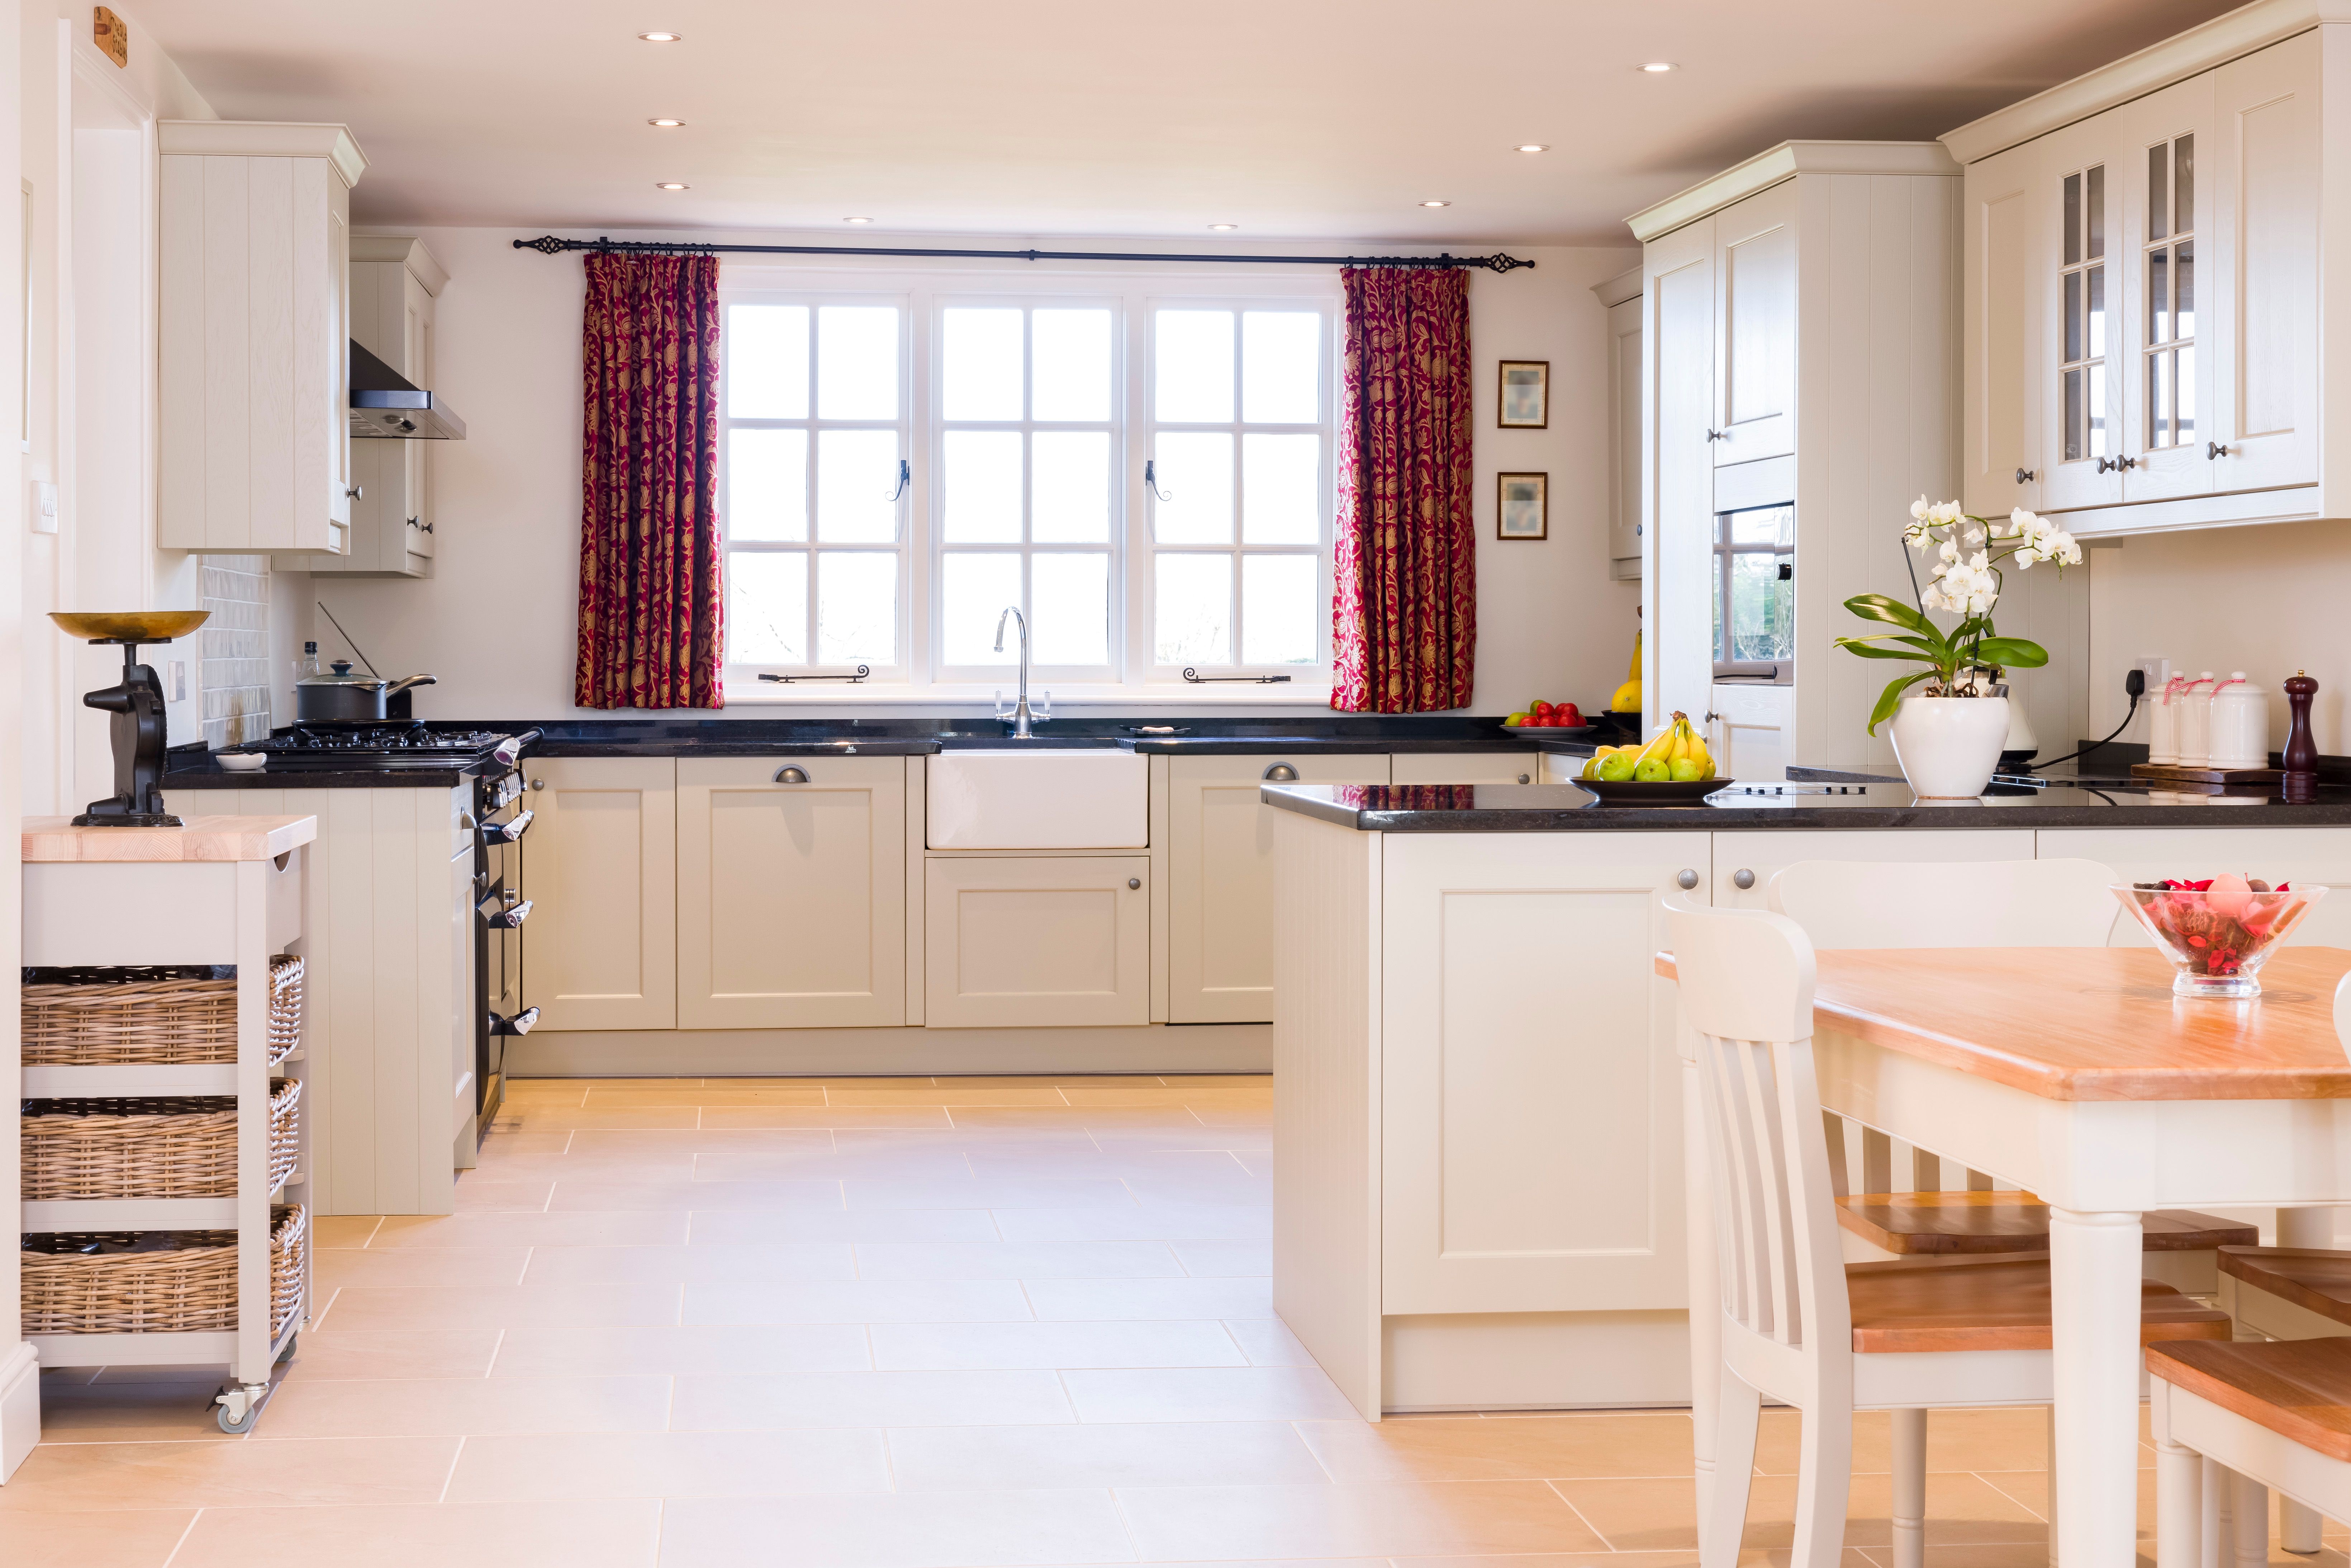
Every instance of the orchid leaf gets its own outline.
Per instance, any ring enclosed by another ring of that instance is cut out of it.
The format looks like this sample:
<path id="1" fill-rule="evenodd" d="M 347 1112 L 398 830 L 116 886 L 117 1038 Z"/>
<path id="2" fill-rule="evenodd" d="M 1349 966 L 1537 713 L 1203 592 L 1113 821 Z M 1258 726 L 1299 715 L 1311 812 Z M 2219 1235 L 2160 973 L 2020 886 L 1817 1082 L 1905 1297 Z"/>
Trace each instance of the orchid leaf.
<path id="1" fill-rule="evenodd" d="M 1876 727 L 1894 715 L 1905 692 L 1911 686 L 1932 676 L 1935 672 L 1927 669 L 1893 681 L 1882 692 L 1869 720 L 1868 733 L 1874 736 Z"/>
<path id="2" fill-rule="evenodd" d="M 2034 668 L 2045 665 L 2049 658 L 2046 650 L 2037 643 L 2025 639 L 1986 636 L 1977 648 L 1977 655 L 1981 662 L 2007 667 Z"/>
<path id="3" fill-rule="evenodd" d="M 1844 601 L 1844 607 L 1851 612 L 1863 618 L 1898 626 L 1907 631 L 1925 635 L 1936 635 L 1935 629 L 1921 612 L 1912 606 L 1883 594 L 1864 594 Z"/>
<path id="4" fill-rule="evenodd" d="M 1869 640 L 1841 637 L 1835 640 L 1835 644 L 1859 656 L 1866 658 L 1903 660 L 1928 664 L 1938 663 L 1936 657 L 1930 653 L 1876 646 Z"/>

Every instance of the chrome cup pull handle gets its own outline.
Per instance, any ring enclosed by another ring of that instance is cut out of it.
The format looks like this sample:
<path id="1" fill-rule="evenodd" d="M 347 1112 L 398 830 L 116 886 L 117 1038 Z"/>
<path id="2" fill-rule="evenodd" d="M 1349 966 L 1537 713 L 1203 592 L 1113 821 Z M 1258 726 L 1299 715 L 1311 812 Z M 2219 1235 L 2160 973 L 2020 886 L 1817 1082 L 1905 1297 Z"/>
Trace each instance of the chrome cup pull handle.
<path id="1" fill-rule="evenodd" d="M 1268 767 L 1261 775 L 1264 781 L 1280 782 L 1292 782 L 1300 778 L 1295 767 L 1286 763 L 1277 763 Z"/>
<path id="2" fill-rule="evenodd" d="M 810 776 L 804 768 L 794 765 L 783 767 L 777 773 L 773 781 L 783 784 L 806 784 L 810 782 Z"/>

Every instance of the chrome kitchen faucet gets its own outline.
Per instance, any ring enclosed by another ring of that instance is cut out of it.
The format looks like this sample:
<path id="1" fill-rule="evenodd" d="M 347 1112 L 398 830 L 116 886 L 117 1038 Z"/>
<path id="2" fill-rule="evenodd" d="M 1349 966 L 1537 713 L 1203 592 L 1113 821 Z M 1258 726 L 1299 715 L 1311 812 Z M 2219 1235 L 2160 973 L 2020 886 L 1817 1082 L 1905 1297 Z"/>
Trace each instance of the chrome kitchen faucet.
<path id="1" fill-rule="evenodd" d="M 1003 652 L 1005 643 L 1005 627 L 1008 620 L 1016 623 L 1019 631 L 1019 660 L 1017 698 L 1015 706 L 1008 711 L 1002 706 L 999 689 L 996 717 L 1012 723 L 1011 737 L 1017 738 L 1033 738 L 1032 718 L 1050 718 L 1050 710 L 1040 714 L 1033 712 L 1028 697 L 1029 658 L 1029 641 L 1025 618 L 1017 606 L 1008 606 L 1000 613 L 993 651 Z"/>

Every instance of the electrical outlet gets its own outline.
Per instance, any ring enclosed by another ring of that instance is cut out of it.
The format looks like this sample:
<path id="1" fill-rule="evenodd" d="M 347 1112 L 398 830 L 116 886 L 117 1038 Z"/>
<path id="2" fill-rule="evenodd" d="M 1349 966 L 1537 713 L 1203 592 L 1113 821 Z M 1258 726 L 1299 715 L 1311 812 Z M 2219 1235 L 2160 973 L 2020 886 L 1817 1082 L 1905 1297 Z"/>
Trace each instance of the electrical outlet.
<path id="1" fill-rule="evenodd" d="M 185 701 L 188 695 L 185 661 L 173 660 L 169 662 L 170 685 L 172 701 Z"/>
<path id="2" fill-rule="evenodd" d="M 35 533 L 56 535 L 59 531 L 57 486 L 53 482 L 38 480 L 33 482 L 33 491 L 30 528 Z"/>
<path id="3" fill-rule="evenodd" d="M 2161 657 L 2142 657 L 2136 662 L 2137 667 L 2143 674 L 2147 697 L 2151 697 L 2161 692 L 2171 674 L 2170 660 Z"/>

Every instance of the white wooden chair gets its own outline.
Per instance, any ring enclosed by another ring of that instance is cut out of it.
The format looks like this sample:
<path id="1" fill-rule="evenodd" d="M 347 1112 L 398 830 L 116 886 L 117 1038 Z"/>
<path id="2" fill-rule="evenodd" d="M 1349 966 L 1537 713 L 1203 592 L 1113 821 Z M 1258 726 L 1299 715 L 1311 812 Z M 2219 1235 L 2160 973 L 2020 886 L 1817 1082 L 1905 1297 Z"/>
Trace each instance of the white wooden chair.
<path id="1" fill-rule="evenodd" d="M 1719 1260 L 1719 1388 L 1711 1498 L 1700 1528 L 1703 1568 L 1735 1568 L 1749 1496 L 1762 1397 L 1795 1406 L 1802 1416 L 1792 1568 L 1838 1568 L 1850 1482 L 1852 1412 L 1878 1408 L 1894 1412 L 1894 1561 L 1897 1568 L 1922 1564 L 1927 1407 L 2045 1405 L 2053 1391 L 2048 1262 L 2044 1258 L 1949 1259 L 1844 1264 L 1812 1050 L 1813 949 L 1795 922 L 1771 912 L 1716 911 L 1667 900 L 1683 1019 L 1695 1038 Z M 2143 1286 L 2143 1339 L 2226 1338 L 2228 1319 L 2158 1283 Z"/>
<path id="2" fill-rule="evenodd" d="M 1817 948 L 2071 947 L 2106 946 L 2125 914 L 2110 888 L 2120 879 L 2107 865 L 2085 859 L 1941 862 L 1807 861 L 1790 865 L 1772 877 L 1766 893 L 1769 908 L 1796 920 Z M 1862 1128 L 1858 1181 L 1851 1180 L 1846 1155 L 1849 1129 L 1834 1117 L 1828 1132 L 1832 1176 L 1849 1260 L 2047 1251 L 2047 1207 L 2027 1192 L 1995 1190 L 1991 1177 L 1968 1170 L 1963 1192 L 1944 1192 L 1941 1159 L 1927 1151 L 1913 1150 L 1908 1189 L 1897 1186 L 1891 1142 L 1885 1134 Z M 2258 1242 L 2256 1227 L 2178 1209 L 2144 1217 L 2148 1275 L 2196 1294 L 2217 1291 L 2216 1248 Z"/>
<path id="3" fill-rule="evenodd" d="M 2157 1451 L 2157 1568 L 2260 1568 L 2268 1562 L 2267 1507 L 2271 1489 L 2315 1517 L 2351 1518 L 2351 1338 L 2327 1338 L 2150 1346 L 2146 1356 L 2152 1386 L 2151 1427 Z M 2231 1488 L 2221 1500 L 2205 1478 L 2215 1465 Z M 2226 1529 L 2211 1515 L 2216 1505 L 2229 1511 Z"/>

